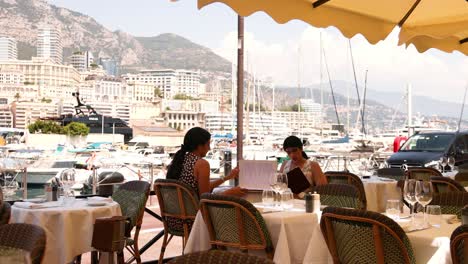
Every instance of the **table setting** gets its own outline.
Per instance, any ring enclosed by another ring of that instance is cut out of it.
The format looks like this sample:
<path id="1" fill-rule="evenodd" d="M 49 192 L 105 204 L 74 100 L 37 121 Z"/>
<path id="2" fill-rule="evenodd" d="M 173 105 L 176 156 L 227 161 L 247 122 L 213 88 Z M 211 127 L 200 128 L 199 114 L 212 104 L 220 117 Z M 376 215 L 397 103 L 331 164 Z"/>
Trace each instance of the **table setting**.
<path id="1" fill-rule="evenodd" d="M 86 199 L 78 199 L 74 197 L 68 196 L 66 197 L 61 197 L 56 201 L 48 201 L 28 200 L 21 202 L 15 202 L 11 208 L 11 216 L 10 223 L 24 223 L 37 225 L 41 227 L 45 230 L 47 239 L 43 263 L 59 264 L 71 262 L 77 256 L 92 250 L 91 244 L 93 231 L 93 226 L 96 219 L 103 217 L 120 216 L 121 212 L 119 204 L 113 201 L 112 198 L 98 197 L 90 197 Z"/>

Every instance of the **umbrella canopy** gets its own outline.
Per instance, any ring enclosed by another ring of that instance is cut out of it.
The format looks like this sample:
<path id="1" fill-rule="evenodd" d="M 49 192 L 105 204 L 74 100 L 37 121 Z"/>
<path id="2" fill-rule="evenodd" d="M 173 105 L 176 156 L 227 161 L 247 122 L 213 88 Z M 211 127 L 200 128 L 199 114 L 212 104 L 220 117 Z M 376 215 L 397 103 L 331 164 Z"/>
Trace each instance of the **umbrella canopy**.
<path id="1" fill-rule="evenodd" d="M 241 16 L 248 16 L 257 11 L 263 11 L 273 18 L 277 23 L 285 23 L 291 20 L 298 19 L 317 27 L 336 26 L 344 36 L 350 38 L 357 34 L 361 34 L 372 44 L 385 39 L 396 26 L 401 26 L 400 43 L 413 44 L 421 52 L 433 47 L 448 52 L 458 50 L 468 56 L 468 2 L 463 0 L 411 0 L 395 0 L 389 1 L 379 0 L 254 0 L 198 0 L 198 7 L 201 8 L 207 5 L 217 2 L 223 3 L 229 6 Z"/>

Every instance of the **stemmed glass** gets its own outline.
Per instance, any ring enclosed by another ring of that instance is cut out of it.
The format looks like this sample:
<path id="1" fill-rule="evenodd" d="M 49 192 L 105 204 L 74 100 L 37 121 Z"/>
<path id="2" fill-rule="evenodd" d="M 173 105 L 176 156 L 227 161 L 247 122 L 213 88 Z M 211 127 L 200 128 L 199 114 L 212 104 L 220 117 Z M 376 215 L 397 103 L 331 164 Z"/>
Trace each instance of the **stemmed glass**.
<path id="1" fill-rule="evenodd" d="M 410 212 L 412 223 L 414 222 L 414 217 L 415 205 L 417 202 L 416 193 L 416 189 L 417 181 L 414 179 L 408 179 L 410 180 L 405 180 L 403 195 L 405 201 L 410 204 L 411 208 L 410 207 Z"/>
<path id="2" fill-rule="evenodd" d="M 75 171 L 73 170 L 66 170 L 62 172 L 60 176 L 60 182 L 62 183 L 65 197 L 73 196 L 71 190 L 71 189 L 75 183 Z"/>
<path id="3" fill-rule="evenodd" d="M 440 158 L 440 161 L 439 161 L 442 168 L 442 173 L 446 172 L 445 171 L 445 167 L 447 166 L 448 162 L 448 161 L 447 157 L 444 156 Z"/>
<path id="4" fill-rule="evenodd" d="M 451 157 L 448 157 L 447 162 L 449 167 L 450 167 L 452 173 L 454 171 L 455 163 L 456 161 L 454 157 L 453 156 L 449 156 Z"/>
<path id="5" fill-rule="evenodd" d="M 287 175 L 284 173 L 276 173 L 272 180 L 271 186 L 274 191 L 278 194 L 278 201 L 281 201 L 281 195 L 288 187 L 288 182 Z"/>
<path id="6" fill-rule="evenodd" d="M 426 206 L 432 201 L 433 193 L 433 187 L 431 182 L 429 181 L 418 181 L 416 185 L 416 190 L 415 188 L 416 194 L 416 200 L 423 206 L 424 224 L 426 224 Z"/>

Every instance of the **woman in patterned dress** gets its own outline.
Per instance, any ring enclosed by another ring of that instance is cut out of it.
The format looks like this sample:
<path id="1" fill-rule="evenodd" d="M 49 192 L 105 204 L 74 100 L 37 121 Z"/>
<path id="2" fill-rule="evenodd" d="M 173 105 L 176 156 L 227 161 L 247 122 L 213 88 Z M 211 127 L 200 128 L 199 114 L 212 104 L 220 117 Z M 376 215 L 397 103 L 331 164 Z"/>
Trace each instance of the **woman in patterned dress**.
<path id="1" fill-rule="evenodd" d="M 215 188 L 227 181 L 238 177 L 239 172 L 238 168 L 233 169 L 230 175 L 214 181 L 210 181 L 210 167 L 208 162 L 204 158 L 210 149 L 211 134 L 203 128 L 195 127 L 188 131 L 184 137 L 184 143 L 179 151 L 177 151 L 167 171 L 167 178 L 170 179 L 180 180 L 184 183 L 189 185 L 197 191 L 199 195 L 210 192 Z M 222 194 L 241 196 L 246 192 L 239 187 L 234 187 L 223 192 Z"/>
<path id="2" fill-rule="evenodd" d="M 323 185 L 327 184 L 327 180 L 321 169 L 319 164 L 316 162 L 308 159 L 308 157 L 303 150 L 303 146 L 302 142 L 297 136 L 291 136 L 286 138 L 283 144 L 283 150 L 287 153 L 290 160 L 284 162 L 280 170 L 281 172 L 286 173 L 298 167 L 299 167 L 306 177 L 309 182 L 311 186 Z"/>

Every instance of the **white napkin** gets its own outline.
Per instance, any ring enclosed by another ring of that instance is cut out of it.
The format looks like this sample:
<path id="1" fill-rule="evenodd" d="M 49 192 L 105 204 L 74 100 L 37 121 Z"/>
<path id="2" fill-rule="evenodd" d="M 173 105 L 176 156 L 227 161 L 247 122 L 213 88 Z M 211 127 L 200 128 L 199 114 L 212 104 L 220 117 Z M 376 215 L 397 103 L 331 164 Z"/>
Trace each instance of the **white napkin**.
<path id="1" fill-rule="evenodd" d="M 104 202 L 108 203 L 113 202 L 112 198 L 110 197 L 106 197 L 95 196 L 91 197 L 88 197 L 87 200 L 91 202 Z"/>
<path id="2" fill-rule="evenodd" d="M 15 202 L 14 205 L 15 207 L 27 209 L 37 209 L 54 207 L 58 207 L 60 205 L 56 202 L 43 203 L 39 204 L 30 202 Z"/>

